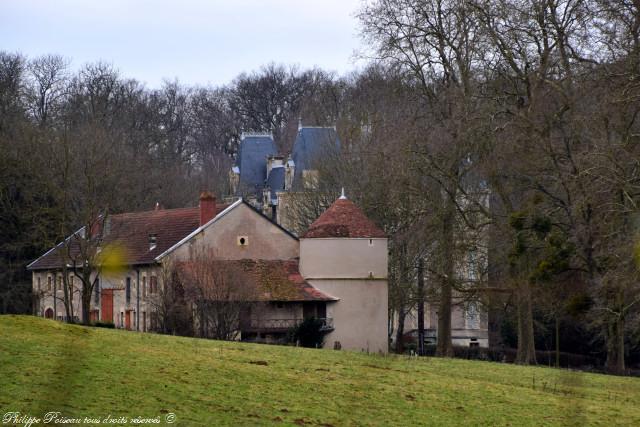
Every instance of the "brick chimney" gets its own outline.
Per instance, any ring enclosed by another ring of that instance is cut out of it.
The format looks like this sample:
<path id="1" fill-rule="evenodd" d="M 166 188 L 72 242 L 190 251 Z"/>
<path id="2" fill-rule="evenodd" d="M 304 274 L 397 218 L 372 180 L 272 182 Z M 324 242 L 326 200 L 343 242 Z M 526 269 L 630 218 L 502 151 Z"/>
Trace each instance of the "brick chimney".
<path id="1" fill-rule="evenodd" d="M 200 195 L 200 201 L 199 205 L 200 213 L 200 224 L 201 226 L 205 224 L 215 217 L 216 213 L 216 197 L 211 193 L 207 191 L 203 191 Z"/>

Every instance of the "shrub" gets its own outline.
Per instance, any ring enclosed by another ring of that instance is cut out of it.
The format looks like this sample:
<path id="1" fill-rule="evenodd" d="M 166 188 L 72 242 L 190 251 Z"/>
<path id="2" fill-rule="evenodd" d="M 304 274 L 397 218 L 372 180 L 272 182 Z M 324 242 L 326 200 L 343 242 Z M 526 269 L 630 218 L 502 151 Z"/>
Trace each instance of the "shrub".
<path id="1" fill-rule="evenodd" d="M 114 323 L 110 322 L 106 322 L 98 321 L 94 323 L 93 324 L 94 327 L 108 328 L 112 329 L 116 327 L 115 326 Z"/>
<path id="2" fill-rule="evenodd" d="M 320 348 L 323 344 L 325 334 L 322 329 L 324 325 L 323 321 L 314 317 L 310 317 L 303 320 L 297 327 L 293 328 L 290 334 L 293 342 L 298 342 L 302 347 L 315 348 Z"/>

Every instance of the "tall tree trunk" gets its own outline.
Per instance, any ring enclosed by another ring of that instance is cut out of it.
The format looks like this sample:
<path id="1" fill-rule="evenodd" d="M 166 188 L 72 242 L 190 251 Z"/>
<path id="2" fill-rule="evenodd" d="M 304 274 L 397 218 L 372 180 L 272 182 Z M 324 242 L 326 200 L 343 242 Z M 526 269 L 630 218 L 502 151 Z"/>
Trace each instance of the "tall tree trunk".
<path id="1" fill-rule="evenodd" d="M 616 329 L 618 346 L 618 350 L 616 362 L 616 372 L 620 374 L 625 374 L 625 359 L 624 330 L 624 318 L 621 314 L 616 321 Z"/>
<path id="2" fill-rule="evenodd" d="M 424 260 L 421 255 L 418 260 L 417 277 L 417 300 L 418 308 L 417 306 L 418 324 L 418 353 L 421 357 L 425 355 L 425 351 L 424 342 L 425 338 L 424 317 Z"/>
<path id="3" fill-rule="evenodd" d="M 455 265 L 453 245 L 454 245 L 454 230 L 453 223 L 455 215 L 455 207 L 453 201 L 447 196 L 444 202 L 445 208 L 442 220 L 442 236 L 440 241 L 442 258 L 441 257 L 442 267 L 439 301 L 437 341 L 436 355 L 442 357 L 453 357 L 453 352 L 451 328 L 452 302 L 452 290 L 455 271 Z"/>
<path id="4" fill-rule="evenodd" d="M 560 368 L 560 324 L 558 315 L 556 313 L 555 320 L 555 360 L 556 358 L 555 363 L 556 368 Z"/>
<path id="5" fill-rule="evenodd" d="M 63 267 L 62 274 L 63 301 L 64 305 L 68 324 L 69 323 L 74 323 L 73 304 L 72 297 L 73 299 L 73 294 L 72 290 L 69 285 L 68 274 L 68 270 Z"/>
<path id="6" fill-rule="evenodd" d="M 91 281 L 91 271 L 88 269 L 82 269 L 82 288 L 81 303 L 82 323 L 85 325 L 89 325 L 91 320 L 90 317 L 91 304 L 91 300 L 93 293 L 93 289 L 96 283 Z"/>
<path id="7" fill-rule="evenodd" d="M 406 317 L 406 310 L 404 306 L 405 305 L 401 305 L 398 310 L 398 323 L 396 333 L 396 340 L 395 351 L 399 354 L 403 353 L 404 349 L 403 341 L 404 329 L 404 325 Z"/>
<path id="8" fill-rule="evenodd" d="M 624 318 L 620 315 L 618 315 L 609 321 L 607 329 L 607 357 L 605 365 L 608 372 L 621 375 L 625 373 L 624 346 Z"/>
<path id="9" fill-rule="evenodd" d="M 523 280 L 517 290 L 518 300 L 517 308 L 518 322 L 518 345 L 516 359 L 516 363 L 521 364 L 536 364 L 533 319 L 531 293 L 529 282 Z"/>
<path id="10" fill-rule="evenodd" d="M 83 282 L 83 288 L 81 298 L 81 302 L 82 324 L 89 325 L 91 320 L 90 317 L 91 300 L 92 296 L 92 287 Z"/>
<path id="11" fill-rule="evenodd" d="M 437 342 L 436 355 L 442 357 L 453 357 L 453 352 L 451 328 L 452 295 L 452 288 L 449 280 L 445 279 L 441 286 L 438 316 L 438 321 Z"/>

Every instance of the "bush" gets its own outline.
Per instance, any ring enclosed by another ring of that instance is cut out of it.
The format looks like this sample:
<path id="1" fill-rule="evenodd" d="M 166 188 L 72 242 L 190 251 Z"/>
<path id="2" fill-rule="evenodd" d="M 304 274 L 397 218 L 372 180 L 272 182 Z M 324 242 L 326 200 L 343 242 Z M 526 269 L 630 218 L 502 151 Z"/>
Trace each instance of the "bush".
<path id="1" fill-rule="evenodd" d="M 94 327 L 108 328 L 112 329 L 116 327 L 115 326 L 114 323 L 110 322 L 106 322 L 98 321 L 94 323 L 93 324 Z"/>
<path id="2" fill-rule="evenodd" d="M 322 329 L 324 325 L 324 321 L 313 317 L 304 319 L 297 327 L 291 329 L 290 335 L 292 342 L 298 342 L 302 347 L 315 348 L 320 348 L 323 344 L 325 334 Z"/>

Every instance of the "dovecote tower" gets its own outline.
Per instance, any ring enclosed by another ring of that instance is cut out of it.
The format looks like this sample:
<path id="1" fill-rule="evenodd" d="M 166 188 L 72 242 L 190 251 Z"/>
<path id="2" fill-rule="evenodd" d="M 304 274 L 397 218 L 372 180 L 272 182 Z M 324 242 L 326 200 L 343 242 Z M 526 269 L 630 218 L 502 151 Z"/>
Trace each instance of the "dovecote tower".
<path id="1" fill-rule="evenodd" d="M 363 211 L 345 196 L 343 191 L 342 196 L 333 203 L 309 228 L 300 240 L 300 271 L 306 281 L 319 290 L 338 299 L 336 303 L 327 306 L 327 317 L 333 320 L 334 330 L 325 337 L 325 347 L 384 353 L 388 352 L 388 285 L 387 281 L 388 261 L 388 242 L 385 233 L 368 218 Z"/>

